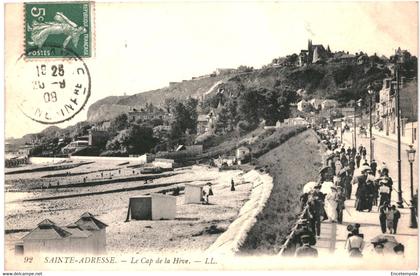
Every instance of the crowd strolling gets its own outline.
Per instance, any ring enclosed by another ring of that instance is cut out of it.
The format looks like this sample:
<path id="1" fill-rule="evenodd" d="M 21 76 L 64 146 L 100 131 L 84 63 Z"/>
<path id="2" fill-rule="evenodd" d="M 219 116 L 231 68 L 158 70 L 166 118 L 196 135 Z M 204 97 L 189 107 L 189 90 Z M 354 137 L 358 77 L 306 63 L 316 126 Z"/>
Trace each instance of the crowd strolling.
<path id="1" fill-rule="evenodd" d="M 355 189 L 355 211 L 360 212 L 366 212 L 379 211 L 380 232 L 382 235 L 370 241 L 374 254 L 384 254 L 384 248 L 389 248 L 389 243 L 393 242 L 392 250 L 389 250 L 385 253 L 403 254 L 404 246 L 396 241 L 392 235 L 397 233 L 400 214 L 395 205 L 391 205 L 391 197 L 393 186 L 393 181 L 389 174 L 389 169 L 385 163 L 378 164 L 374 159 L 367 161 L 367 149 L 363 146 L 345 148 L 336 137 L 334 130 L 318 130 L 317 133 L 328 149 L 329 153 L 326 157 L 324 166 L 319 172 L 319 180 L 315 182 L 310 182 L 305 185 L 300 199 L 302 216 L 299 220 L 290 240 L 289 253 L 299 257 L 318 257 L 317 249 L 313 247 L 319 239 L 321 234 L 321 221 L 343 224 L 343 214 L 345 210 L 345 201 L 351 199 L 353 190 Z M 351 257 L 362 257 L 365 245 L 364 236 L 360 231 L 360 223 L 347 225 L 348 234 L 345 244 L 345 249 Z"/>

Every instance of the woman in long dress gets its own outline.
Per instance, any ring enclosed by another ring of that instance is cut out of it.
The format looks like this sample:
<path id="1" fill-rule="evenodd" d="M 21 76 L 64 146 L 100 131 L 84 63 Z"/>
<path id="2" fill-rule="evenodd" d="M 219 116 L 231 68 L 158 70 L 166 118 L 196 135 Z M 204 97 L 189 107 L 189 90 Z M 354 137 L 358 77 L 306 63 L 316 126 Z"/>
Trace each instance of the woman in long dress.
<path id="1" fill-rule="evenodd" d="M 338 195 L 336 187 L 332 186 L 334 187 L 331 187 L 331 192 L 327 194 L 325 202 L 325 209 L 328 216 L 331 222 L 337 222 L 338 214 L 337 215 L 338 199 Z"/>

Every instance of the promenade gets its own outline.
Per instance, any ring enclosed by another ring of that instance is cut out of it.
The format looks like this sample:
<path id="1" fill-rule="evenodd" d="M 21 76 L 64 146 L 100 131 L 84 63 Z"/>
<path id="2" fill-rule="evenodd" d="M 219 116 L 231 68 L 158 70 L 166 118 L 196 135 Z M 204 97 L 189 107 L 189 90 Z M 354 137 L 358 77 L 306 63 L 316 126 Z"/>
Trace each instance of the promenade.
<path id="1" fill-rule="evenodd" d="M 316 245 L 320 258 L 340 257 L 341 262 L 346 262 L 348 254 L 344 248 L 348 232 L 347 225 L 357 223 L 361 224 L 360 231 L 364 235 L 365 247 L 363 251 L 363 257 L 359 264 L 361 268 L 366 268 L 378 261 L 378 255 L 373 251 L 373 247 L 370 241 L 375 237 L 382 234 L 380 226 L 378 207 L 374 206 L 371 212 L 359 212 L 355 210 L 355 186 L 352 192 L 351 199 L 345 201 L 345 209 L 343 215 L 343 223 L 341 224 L 326 222 L 321 223 L 321 236 Z M 403 244 L 405 248 L 404 258 L 392 257 L 388 257 L 382 266 L 383 268 L 390 267 L 390 268 L 403 267 L 408 270 L 418 268 L 418 229 L 409 228 L 410 220 L 410 210 L 405 202 L 404 208 L 400 209 L 401 217 L 398 224 L 397 234 L 393 235 L 397 241 Z M 396 158 L 396 146 L 393 141 L 387 140 L 377 136 L 375 143 L 375 158 L 379 165 L 384 161 L 390 170 L 390 175 L 394 181 L 394 188 L 398 187 L 397 167 Z M 404 201 L 408 203 L 410 198 L 409 168 L 405 149 L 409 147 L 403 145 L 401 154 L 402 166 L 402 188 Z M 369 153 L 369 139 L 357 136 L 358 147 L 361 144 L 367 148 Z M 418 166 L 417 157 L 414 166 L 414 185 L 418 188 Z M 343 141 L 346 147 L 351 146 L 351 133 L 348 132 L 343 135 Z M 395 205 L 398 198 L 397 193 L 393 190 L 391 204 Z M 346 263 L 336 264 L 341 267 Z M 358 170 L 354 173 L 357 174 Z"/>

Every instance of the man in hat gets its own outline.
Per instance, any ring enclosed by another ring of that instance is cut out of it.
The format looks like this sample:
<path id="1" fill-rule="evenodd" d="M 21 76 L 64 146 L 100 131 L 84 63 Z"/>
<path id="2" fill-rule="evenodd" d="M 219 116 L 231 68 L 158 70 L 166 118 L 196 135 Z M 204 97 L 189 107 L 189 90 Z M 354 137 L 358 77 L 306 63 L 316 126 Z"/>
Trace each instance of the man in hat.
<path id="1" fill-rule="evenodd" d="M 357 168 L 361 167 L 360 166 L 361 157 L 360 153 L 357 153 L 355 157 Z"/>
<path id="2" fill-rule="evenodd" d="M 350 146 L 347 148 L 346 154 L 347 152 L 347 155 L 351 157 L 352 155 L 352 150 Z"/>
<path id="3" fill-rule="evenodd" d="M 297 257 L 318 257 L 318 252 L 316 248 L 311 247 L 310 242 L 310 238 L 308 235 L 304 235 L 301 237 L 303 244 L 303 245 L 298 248 L 297 249 L 295 255 Z"/>
<path id="4" fill-rule="evenodd" d="M 384 235 L 386 232 L 387 228 L 386 226 L 387 214 L 389 207 L 389 206 L 388 202 L 384 202 L 383 204 L 379 206 L 379 218 L 381 229 L 381 231 Z"/>
<path id="5" fill-rule="evenodd" d="M 397 230 L 398 222 L 401 216 L 399 211 L 397 210 L 395 205 L 392 205 L 391 207 L 386 213 L 387 227 L 390 233 L 392 234 L 396 234 Z"/>
<path id="6" fill-rule="evenodd" d="M 346 196 L 342 187 L 338 186 L 337 189 L 337 221 L 340 225 L 343 221 L 343 211 L 345 208 L 345 204 Z"/>
<path id="7" fill-rule="evenodd" d="M 376 176 L 377 165 L 377 161 L 376 163 L 375 159 L 372 159 L 370 166 L 372 171 L 373 175 Z"/>
<path id="8" fill-rule="evenodd" d="M 322 196 L 318 195 L 323 193 L 320 192 L 320 185 L 316 185 L 318 186 L 315 186 L 315 192 L 311 193 L 311 194 L 308 201 L 308 207 L 306 215 L 307 219 L 308 218 L 311 230 L 316 236 L 320 237 L 321 227 L 321 216 L 325 213 L 323 205 L 323 194 Z"/>
<path id="9" fill-rule="evenodd" d="M 298 222 L 297 229 L 294 233 L 293 237 L 292 238 L 292 242 L 297 246 L 295 247 L 301 246 L 303 245 L 302 236 L 308 236 L 309 238 L 309 244 L 311 245 L 315 245 L 316 243 L 316 239 L 314 234 L 310 229 L 309 225 L 309 221 L 306 219 L 300 219 Z"/>

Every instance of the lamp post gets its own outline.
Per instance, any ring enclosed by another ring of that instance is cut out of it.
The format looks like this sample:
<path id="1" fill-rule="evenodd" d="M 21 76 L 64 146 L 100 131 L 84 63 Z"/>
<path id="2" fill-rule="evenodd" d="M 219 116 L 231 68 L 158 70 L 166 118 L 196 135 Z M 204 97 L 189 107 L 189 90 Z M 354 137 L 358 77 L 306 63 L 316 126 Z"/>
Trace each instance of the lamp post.
<path id="1" fill-rule="evenodd" d="M 397 133 L 397 153 L 398 175 L 398 203 L 397 201 L 398 208 L 403 208 L 402 190 L 401 185 L 402 185 L 401 168 L 401 127 L 400 122 L 401 124 L 400 107 L 400 83 L 399 78 L 400 80 L 399 64 L 401 63 L 401 59 L 397 56 L 396 65 L 396 96 L 395 94 L 396 100 L 396 105 Z"/>
<path id="2" fill-rule="evenodd" d="M 371 85 L 370 85 L 367 87 L 370 100 L 369 101 L 369 131 L 370 149 L 370 161 L 371 163 L 374 158 L 373 155 L 373 148 L 372 131 L 372 96 L 374 93 L 374 91 Z"/>
<path id="3" fill-rule="evenodd" d="M 413 147 L 413 145 L 410 145 L 408 150 L 407 151 L 408 160 L 410 164 L 410 191 L 411 195 L 410 216 L 410 228 L 417 228 L 417 221 L 414 206 L 414 202 L 413 183 L 413 164 L 415 160 L 415 157 L 416 151 Z"/>
<path id="4" fill-rule="evenodd" d="M 354 148 L 357 148 L 357 131 L 356 127 L 357 129 L 356 122 L 356 111 L 357 106 L 361 107 L 362 103 L 362 99 L 358 99 L 354 108 L 354 113 L 353 128 L 354 144 Z"/>

